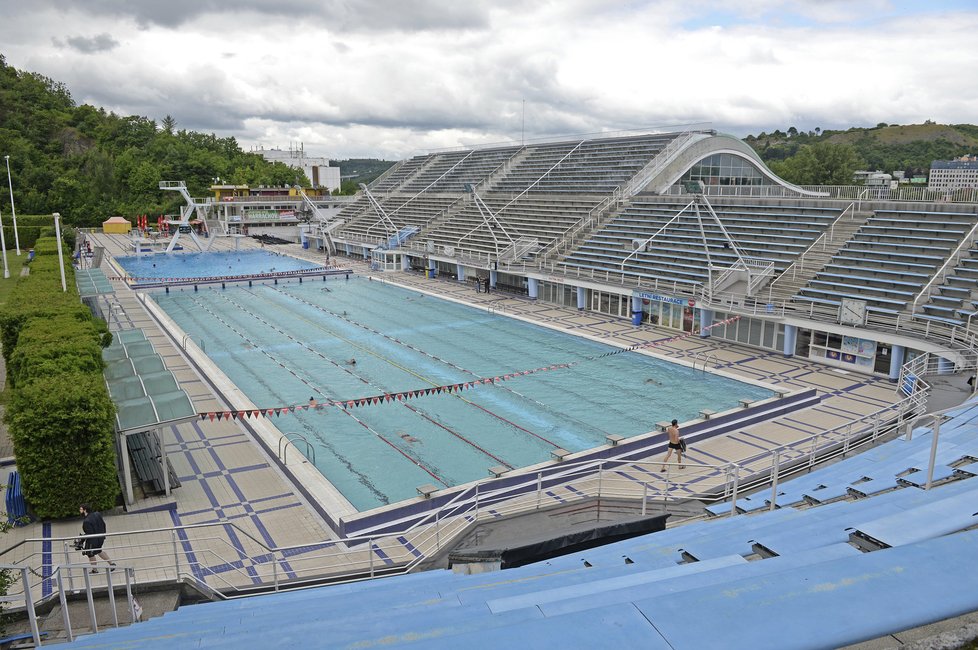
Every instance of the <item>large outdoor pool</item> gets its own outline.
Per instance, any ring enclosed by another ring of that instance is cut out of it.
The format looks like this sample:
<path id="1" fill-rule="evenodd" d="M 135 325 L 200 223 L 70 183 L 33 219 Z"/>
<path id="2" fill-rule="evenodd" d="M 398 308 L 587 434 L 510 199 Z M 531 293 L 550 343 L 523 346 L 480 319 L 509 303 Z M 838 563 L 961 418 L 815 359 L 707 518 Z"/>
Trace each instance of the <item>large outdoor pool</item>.
<path id="1" fill-rule="evenodd" d="M 492 466 L 517 468 L 549 460 L 551 449 L 562 448 L 575 452 L 602 445 L 609 433 L 628 437 L 650 432 L 659 421 L 694 419 L 704 407 L 717 411 L 737 406 L 739 399 L 764 399 L 773 394 L 766 389 L 529 324 L 360 277 L 333 277 L 272 285 L 187 288 L 153 295 L 159 305 L 194 339 L 255 405 L 264 410 L 331 400 L 351 401 L 360 405 L 298 411 L 277 416 L 272 422 L 284 433 L 299 433 L 316 446 L 315 459 L 318 469 L 357 509 L 364 510 L 415 496 L 418 485 L 452 486 L 487 477 Z M 414 393 L 427 389 L 491 378 L 510 378 L 454 392 Z M 411 398 L 362 402 L 360 398 L 413 391 Z M 561 364 L 571 365 L 519 376 L 512 374 Z"/>
<path id="2" fill-rule="evenodd" d="M 265 250 L 250 250 L 246 251 L 181 253 L 159 253 L 119 257 L 114 258 L 134 280 L 230 277 L 249 276 L 320 268 L 318 264 Z"/>

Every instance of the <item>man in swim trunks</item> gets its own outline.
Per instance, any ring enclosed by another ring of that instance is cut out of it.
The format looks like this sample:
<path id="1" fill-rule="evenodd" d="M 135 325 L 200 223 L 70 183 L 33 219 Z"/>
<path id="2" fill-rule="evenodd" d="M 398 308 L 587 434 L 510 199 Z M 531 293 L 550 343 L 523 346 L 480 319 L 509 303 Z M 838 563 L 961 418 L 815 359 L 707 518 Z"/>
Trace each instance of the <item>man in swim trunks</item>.
<path id="1" fill-rule="evenodd" d="M 669 437 L 668 450 L 663 462 L 667 464 L 674 450 L 677 455 L 677 459 L 680 464 L 678 468 L 683 469 L 686 467 L 682 464 L 682 447 L 679 428 L 677 419 L 673 419 L 670 426 L 666 430 Z M 664 464 L 660 471 L 666 471 L 666 465 Z"/>

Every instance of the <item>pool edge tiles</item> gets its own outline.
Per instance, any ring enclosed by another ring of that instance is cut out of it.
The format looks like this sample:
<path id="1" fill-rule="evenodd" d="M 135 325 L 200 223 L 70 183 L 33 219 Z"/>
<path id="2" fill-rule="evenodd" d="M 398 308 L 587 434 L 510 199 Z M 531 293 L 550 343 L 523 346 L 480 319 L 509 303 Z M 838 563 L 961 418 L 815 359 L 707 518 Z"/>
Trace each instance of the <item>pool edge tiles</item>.
<path id="1" fill-rule="evenodd" d="M 278 447 L 285 434 L 268 419 L 261 417 L 251 421 L 240 420 L 240 425 L 251 434 L 268 455 L 274 466 L 283 472 L 290 483 L 308 500 L 310 505 L 337 531 L 342 518 L 359 512 L 325 476 L 297 448 L 286 464 L 278 454 Z M 141 302 L 153 318 L 174 342 L 184 341 L 183 345 L 178 346 L 205 382 L 209 384 L 221 399 L 229 404 L 232 409 L 252 411 L 259 409 L 197 345 L 184 331 L 152 298 Z"/>

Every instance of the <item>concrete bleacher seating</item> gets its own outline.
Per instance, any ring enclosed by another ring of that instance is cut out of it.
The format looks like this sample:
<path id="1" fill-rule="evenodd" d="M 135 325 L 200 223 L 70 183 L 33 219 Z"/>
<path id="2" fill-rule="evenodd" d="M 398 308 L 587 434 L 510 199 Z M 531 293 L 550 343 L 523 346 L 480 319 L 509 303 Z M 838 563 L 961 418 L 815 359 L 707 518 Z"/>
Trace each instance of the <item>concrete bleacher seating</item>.
<path id="1" fill-rule="evenodd" d="M 978 285 L 978 248 L 972 246 L 944 278 L 942 284 L 936 288 L 922 308 L 921 316 L 941 320 L 955 324 L 961 324 L 974 317 L 978 311 L 978 294 L 975 290 Z"/>
<path id="2" fill-rule="evenodd" d="M 845 298 L 865 299 L 870 311 L 897 314 L 905 311 L 975 224 L 978 217 L 974 212 L 952 211 L 878 209 L 847 243 L 832 258 L 818 274 L 795 295 L 795 300 L 837 305 Z M 938 305 L 926 312 L 939 317 L 955 316 L 954 311 L 942 313 Z"/>
<path id="3" fill-rule="evenodd" d="M 589 196 L 577 196 L 565 195 L 543 199 L 528 195 L 517 198 L 490 193 L 480 197 L 492 212 L 495 219 L 487 224 L 475 203 L 468 203 L 461 209 L 446 216 L 424 237 L 437 245 L 450 247 L 463 251 L 486 254 L 496 253 L 499 248 L 520 237 L 536 239 L 544 246 L 562 238 L 566 232 L 588 216 L 599 205 L 599 201 Z"/>
<path id="4" fill-rule="evenodd" d="M 592 233 L 588 239 L 560 262 L 563 268 L 619 274 L 643 278 L 673 280 L 689 283 L 707 283 L 710 261 L 715 266 L 728 266 L 737 260 L 719 226 L 702 210 L 698 221 L 695 212 L 688 209 L 677 219 L 669 224 L 687 205 L 689 201 L 666 197 L 639 196 L 632 199 L 603 227 Z M 831 205 L 813 207 L 800 202 L 727 199 L 715 197 L 711 203 L 724 228 L 744 256 L 772 264 L 776 273 L 783 271 L 840 215 L 841 209 Z M 650 240 L 649 244 L 636 253 L 634 242 Z"/>
<path id="5" fill-rule="evenodd" d="M 76 640 L 74 647 L 125 645 L 144 647 L 228 647 L 243 644 L 277 647 L 315 643 L 330 647 L 410 646 L 436 648 L 516 646 L 537 647 L 625 644 L 629 647 L 697 648 L 708 647 L 796 648 L 843 646 L 978 610 L 978 573 L 967 570 L 978 550 L 975 507 L 978 479 L 969 471 L 978 461 L 968 455 L 978 434 L 978 406 L 971 404 L 956 411 L 942 426 L 942 454 L 947 458 L 970 458 L 958 477 L 928 491 L 909 486 L 871 497 L 800 508 L 787 507 L 755 514 L 703 520 L 500 572 L 464 575 L 443 570 L 187 607 L 158 619 Z M 874 448 L 874 462 L 911 463 L 930 442 L 923 427 L 910 442 L 900 438 Z M 842 480 L 864 473 L 867 464 L 859 455 L 828 467 Z"/>
<path id="6" fill-rule="evenodd" d="M 505 164 L 513 160 L 524 148 L 517 146 L 499 148 L 481 149 L 440 154 L 433 157 L 426 166 L 398 189 L 402 192 L 419 192 L 423 191 L 464 193 L 468 184 L 478 185 L 491 177 L 502 169 Z"/>

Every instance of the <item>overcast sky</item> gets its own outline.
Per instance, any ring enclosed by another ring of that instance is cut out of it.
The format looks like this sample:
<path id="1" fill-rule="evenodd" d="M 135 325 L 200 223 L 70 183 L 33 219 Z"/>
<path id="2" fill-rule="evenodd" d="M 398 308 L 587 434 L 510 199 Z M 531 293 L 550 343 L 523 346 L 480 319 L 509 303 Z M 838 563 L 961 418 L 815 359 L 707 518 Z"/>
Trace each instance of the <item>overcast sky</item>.
<path id="1" fill-rule="evenodd" d="M 11 65 L 65 82 L 77 103 L 88 103 L 125 115 L 141 115 L 159 121 L 169 113 L 181 128 L 235 137 L 243 148 L 285 148 L 302 141 L 308 154 L 334 158 L 367 157 L 398 159 L 441 148 L 706 122 L 737 137 L 792 126 L 805 130 L 896 123 L 975 123 L 978 104 L 978 2 L 974 0 L 812 0 L 802 1 L 744 0 L 716 2 L 689 0 L 197 0 L 0 0 L 0 51 Z"/>

